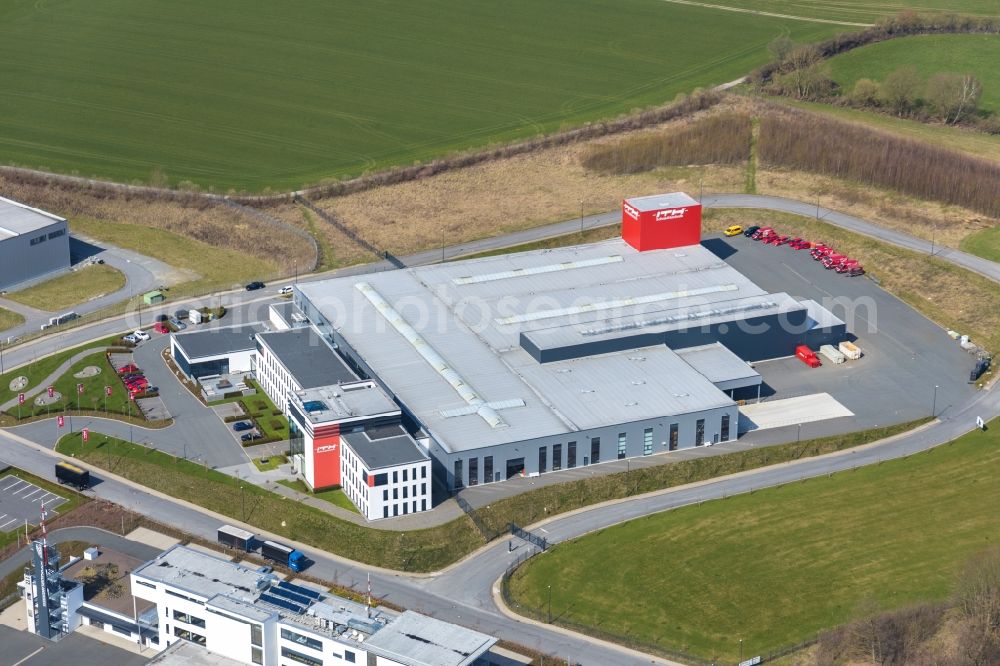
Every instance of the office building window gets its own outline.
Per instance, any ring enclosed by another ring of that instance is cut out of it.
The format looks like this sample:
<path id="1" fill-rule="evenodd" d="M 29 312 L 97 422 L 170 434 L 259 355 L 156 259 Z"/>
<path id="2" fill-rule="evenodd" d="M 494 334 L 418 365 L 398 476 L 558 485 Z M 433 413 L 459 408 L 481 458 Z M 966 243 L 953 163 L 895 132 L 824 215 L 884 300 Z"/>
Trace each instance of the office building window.
<path id="1" fill-rule="evenodd" d="M 405 484 L 408 480 L 408 471 L 409 470 L 406 469 L 402 470 L 402 480 Z"/>
<path id="2" fill-rule="evenodd" d="M 356 659 L 355 653 L 351 651 L 345 651 L 344 660 L 350 663 L 355 663 Z"/>
<path id="3" fill-rule="evenodd" d="M 463 487 L 463 460 L 455 460 L 454 463 L 454 486 L 457 488 Z"/>
<path id="4" fill-rule="evenodd" d="M 263 661 L 262 648 L 254 646 L 251 649 L 251 660 L 253 664 L 257 664 L 262 665 Z"/>
<path id="5" fill-rule="evenodd" d="M 300 653 L 285 647 L 281 647 L 281 657 L 309 666 L 323 666 L 323 661 Z"/>
<path id="6" fill-rule="evenodd" d="M 206 640 L 204 636 L 191 631 L 175 626 L 173 632 L 176 637 L 195 643 L 202 646 L 206 646 Z"/>
<path id="7" fill-rule="evenodd" d="M 386 490 L 383 490 L 383 501 L 388 501 L 388 489 L 384 489 Z"/>
<path id="8" fill-rule="evenodd" d="M 251 624 L 251 644 L 255 646 L 262 646 L 262 626 L 258 624 Z"/>
<path id="9" fill-rule="evenodd" d="M 618 446 L 617 455 L 618 459 L 625 459 L 627 452 L 627 433 L 618 433 Z"/>
<path id="10" fill-rule="evenodd" d="M 398 470 L 393 472 L 393 484 L 398 483 L 399 480 L 398 475 Z"/>
<path id="11" fill-rule="evenodd" d="M 388 511 L 388 507 L 387 505 L 383 507 L 383 518 L 387 518 L 389 515 Z"/>
<path id="12" fill-rule="evenodd" d="M 590 461 L 592 464 L 596 464 L 600 462 L 600 437 L 596 437 L 591 439 L 591 450 Z"/>
<path id="13" fill-rule="evenodd" d="M 567 468 L 571 469 L 576 467 L 577 462 L 576 457 L 576 441 L 569 441 L 567 444 Z"/>
<path id="14" fill-rule="evenodd" d="M 403 487 L 403 492 L 402 496 L 404 500 L 407 499 L 408 499 L 408 487 Z"/>
<path id="15" fill-rule="evenodd" d="M 728 441 L 730 438 L 730 415 L 725 413 L 722 417 L 721 426 L 721 441 Z"/>
<path id="16" fill-rule="evenodd" d="M 427 477 L 427 467 L 426 465 L 422 467 L 421 468 L 421 478 L 424 479 Z"/>
<path id="17" fill-rule="evenodd" d="M 316 639 L 282 628 L 280 631 L 280 636 L 283 639 L 314 650 L 322 651 L 323 647 L 322 642 Z"/>
<path id="18" fill-rule="evenodd" d="M 554 444 L 552 448 L 552 470 L 555 471 L 562 469 L 562 444 Z"/>
<path id="19" fill-rule="evenodd" d="M 421 505 L 422 503 L 421 509 L 422 511 L 426 511 L 427 509 L 427 501 L 428 500 L 425 499 L 421 500 Z"/>
<path id="20" fill-rule="evenodd" d="M 478 485 L 479 480 L 478 477 L 478 458 L 470 458 L 468 461 L 469 486 L 473 486 Z"/>
<path id="21" fill-rule="evenodd" d="M 674 451 L 678 449 L 678 445 L 679 431 L 678 424 L 675 423 L 670 425 L 669 436 L 669 450 Z"/>
<path id="22" fill-rule="evenodd" d="M 399 497 L 399 489 L 397 488 L 393 488 L 393 499 L 398 501 Z"/>
<path id="23" fill-rule="evenodd" d="M 704 440 L 705 430 L 705 419 L 698 419 L 696 422 L 696 430 L 695 445 L 700 446 L 704 445 L 705 439 Z"/>
<path id="24" fill-rule="evenodd" d="M 643 455 L 651 455 L 653 447 L 653 428 L 648 428 L 644 430 L 643 439 Z"/>
<path id="25" fill-rule="evenodd" d="M 538 455 L 538 469 L 539 473 L 545 473 L 547 470 L 547 447 L 544 446 L 539 448 Z"/>
<path id="26" fill-rule="evenodd" d="M 205 620 L 201 618 L 194 616 L 175 610 L 173 611 L 173 619 L 179 621 L 196 626 L 200 628 L 205 628 Z"/>
<path id="27" fill-rule="evenodd" d="M 483 479 L 484 483 L 489 483 L 493 481 L 493 456 L 484 456 L 484 470 Z"/>

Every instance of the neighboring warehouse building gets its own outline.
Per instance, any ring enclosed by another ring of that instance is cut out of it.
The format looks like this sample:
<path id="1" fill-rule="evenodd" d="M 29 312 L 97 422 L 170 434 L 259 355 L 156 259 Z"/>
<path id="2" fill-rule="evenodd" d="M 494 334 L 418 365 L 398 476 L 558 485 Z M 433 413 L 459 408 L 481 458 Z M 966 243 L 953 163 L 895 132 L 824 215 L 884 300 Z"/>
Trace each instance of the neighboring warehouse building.
<path id="1" fill-rule="evenodd" d="M 210 328 L 171 335 L 171 355 L 180 370 L 190 379 L 197 380 L 206 377 L 251 371 L 253 356 L 257 347 L 254 338 L 262 330 L 259 326 L 237 326 L 222 328 Z"/>
<path id="2" fill-rule="evenodd" d="M 68 225 L 66 220 L 46 212 L 0 197 L 0 289 L 7 289 L 70 267 L 70 255 Z"/>
<path id="3" fill-rule="evenodd" d="M 434 462 L 434 473 L 449 489 L 730 440 L 737 437 L 737 398 L 757 396 L 761 379 L 747 362 L 792 355 L 797 344 L 816 346 L 845 339 L 845 325 L 816 303 L 799 301 L 786 294 L 765 292 L 699 243 L 700 206 L 686 195 L 666 195 L 623 202 L 623 240 L 513 254 L 302 284 L 294 292 L 294 304 L 361 378 L 376 381 L 400 406 L 404 423 Z"/>
<path id="4" fill-rule="evenodd" d="M 267 666 L 301 664 L 324 666 L 375 664 L 382 666 L 478 666 L 489 663 L 487 655 L 498 639 L 410 611 L 398 612 L 381 607 L 374 608 L 304 586 L 279 580 L 276 576 L 178 544 L 131 573 L 133 594 L 154 604 L 156 612 L 150 628 L 157 633 L 155 647 L 165 651 L 164 657 L 151 663 L 186 664 L 208 652 L 241 664 Z"/>

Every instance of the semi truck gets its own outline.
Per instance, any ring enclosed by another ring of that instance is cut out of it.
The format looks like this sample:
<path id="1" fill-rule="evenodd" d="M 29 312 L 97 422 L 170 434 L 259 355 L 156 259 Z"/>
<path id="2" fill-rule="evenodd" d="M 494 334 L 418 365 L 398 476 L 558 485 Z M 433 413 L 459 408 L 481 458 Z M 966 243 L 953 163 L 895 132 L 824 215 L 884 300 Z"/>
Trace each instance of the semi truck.
<path id="1" fill-rule="evenodd" d="M 55 474 L 59 483 L 73 486 L 81 490 L 87 489 L 90 484 L 90 475 L 89 471 L 70 463 L 64 461 L 60 461 L 55 464 Z"/>
<path id="2" fill-rule="evenodd" d="M 228 525 L 223 525 L 217 529 L 217 539 L 219 543 L 231 548 L 248 552 L 256 551 L 258 547 L 258 540 L 254 534 L 246 530 Z"/>
<path id="3" fill-rule="evenodd" d="M 266 559 L 271 560 L 287 567 L 293 571 L 299 572 L 305 569 L 307 565 L 307 561 L 303 553 L 283 544 L 268 540 L 264 540 L 261 545 L 261 555 Z"/>

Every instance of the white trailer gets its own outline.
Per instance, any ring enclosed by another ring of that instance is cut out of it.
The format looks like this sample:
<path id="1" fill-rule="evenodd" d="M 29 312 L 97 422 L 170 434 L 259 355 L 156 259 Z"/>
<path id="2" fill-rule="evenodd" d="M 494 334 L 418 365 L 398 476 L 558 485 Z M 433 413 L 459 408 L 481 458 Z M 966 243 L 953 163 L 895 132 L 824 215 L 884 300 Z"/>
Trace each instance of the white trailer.
<path id="1" fill-rule="evenodd" d="M 832 364 L 840 364 L 845 362 L 846 356 L 831 345 L 822 345 L 819 350 L 819 353 L 828 359 Z"/>
<path id="2" fill-rule="evenodd" d="M 838 350 L 849 359 L 854 360 L 861 358 L 862 352 L 858 346 L 848 341 L 839 343 Z"/>
<path id="3" fill-rule="evenodd" d="M 203 321 L 203 315 L 200 311 L 192 308 L 189 312 L 189 319 L 190 323 L 195 324 L 201 324 Z"/>

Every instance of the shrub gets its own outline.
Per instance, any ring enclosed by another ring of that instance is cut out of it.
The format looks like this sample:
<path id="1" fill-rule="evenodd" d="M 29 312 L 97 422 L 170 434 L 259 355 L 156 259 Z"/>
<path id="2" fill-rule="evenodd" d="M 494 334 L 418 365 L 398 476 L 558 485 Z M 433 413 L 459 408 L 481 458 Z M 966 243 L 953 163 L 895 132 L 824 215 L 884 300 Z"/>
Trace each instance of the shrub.
<path id="1" fill-rule="evenodd" d="M 269 423 L 271 430 L 281 430 L 285 428 L 285 424 L 281 421 L 276 419 L 272 419 Z"/>
<path id="2" fill-rule="evenodd" d="M 242 396 L 242 391 L 231 391 L 227 392 L 223 395 L 223 399 L 237 398 Z"/>

